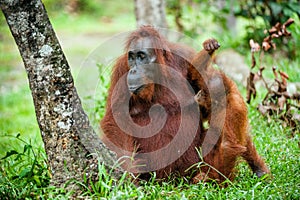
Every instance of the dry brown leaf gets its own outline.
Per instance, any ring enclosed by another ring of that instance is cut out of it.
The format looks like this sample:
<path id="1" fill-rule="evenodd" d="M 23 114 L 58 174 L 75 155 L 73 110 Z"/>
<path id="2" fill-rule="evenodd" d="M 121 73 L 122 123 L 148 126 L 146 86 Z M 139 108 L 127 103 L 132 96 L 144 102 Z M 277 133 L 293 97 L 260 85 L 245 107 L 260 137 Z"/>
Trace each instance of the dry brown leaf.
<path id="1" fill-rule="evenodd" d="M 293 94 L 291 98 L 291 99 L 295 100 L 300 101 L 300 92 L 297 92 Z"/>
<path id="2" fill-rule="evenodd" d="M 279 36 L 279 35 L 275 33 L 271 35 L 271 38 L 278 38 Z"/>
<path id="3" fill-rule="evenodd" d="M 255 40 L 251 39 L 250 38 L 249 44 L 251 48 L 251 52 L 258 52 L 260 49 L 260 45 L 257 43 L 253 41 Z"/>
<path id="4" fill-rule="evenodd" d="M 276 50 L 276 45 L 273 41 L 271 44 L 274 50 Z"/>
<path id="5" fill-rule="evenodd" d="M 265 51 L 268 51 L 271 47 L 271 46 L 268 42 L 264 42 L 263 41 L 262 46 Z"/>
<path id="6" fill-rule="evenodd" d="M 300 110 L 300 93 L 290 94 L 287 90 L 287 86 L 289 77 L 288 74 L 279 70 L 274 66 L 272 67 L 272 71 L 274 75 L 274 80 L 271 84 L 266 82 L 263 76 L 263 72 L 266 67 L 260 66 L 259 70 L 255 73 L 251 72 L 251 70 L 247 81 L 247 103 L 250 103 L 252 97 L 255 98 L 257 92 L 255 87 L 256 79 L 260 79 L 263 80 L 264 85 L 267 89 L 267 93 L 261 104 L 257 107 L 259 111 L 263 115 L 267 117 L 269 122 L 275 119 L 270 116 L 274 114 L 279 116 L 282 121 L 282 125 L 286 125 L 290 126 L 293 130 L 297 130 L 300 125 L 300 115 L 298 111 Z M 276 51 L 276 45 L 273 41 L 274 38 L 278 38 L 292 35 L 286 28 L 295 21 L 291 18 L 284 23 L 285 24 L 276 23 L 276 25 L 272 27 L 268 30 L 264 30 L 264 34 L 269 33 L 269 35 L 265 37 L 262 43 L 261 47 L 265 52 L 272 48 Z M 258 52 L 260 47 L 252 38 L 249 42 L 251 48 L 252 56 L 252 64 L 251 69 L 252 69 L 256 66 L 256 62 L 254 52 Z M 262 58 L 263 52 L 260 52 L 260 59 Z M 294 114 L 295 109 L 297 114 Z"/>
<path id="7" fill-rule="evenodd" d="M 282 110 L 283 110 L 286 103 L 286 98 L 283 96 L 282 96 L 278 98 L 278 105 L 281 111 Z"/>
<path id="8" fill-rule="evenodd" d="M 290 18 L 283 24 L 283 25 L 287 27 L 293 23 L 294 23 L 294 19 Z"/>
<path id="9" fill-rule="evenodd" d="M 265 68 L 262 66 L 261 66 L 259 70 L 256 74 L 259 78 L 262 78 L 263 74 L 262 73 Z"/>
<path id="10" fill-rule="evenodd" d="M 255 86 L 254 81 L 255 74 L 251 72 L 250 73 L 250 74 L 248 78 L 247 79 L 247 93 L 246 100 L 247 98 L 247 103 L 250 103 L 251 101 L 252 95 L 254 99 L 255 97 L 256 99 L 256 90 Z"/>
<path id="11" fill-rule="evenodd" d="M 281 77 L 282 81 L 285 86 L 287 86 L 287 79 L 289 79 L 289 77 L 287 73 L 280 71 L 279 72 L 279 73 Z"/>
<path id="12" fill-rule="evenodd" d="M 277 67 L 275 66 L 273 66 L 272 69 L 274 75 L 276 79 L 278 78 Z"/>
<path id="13" fill-rule="evenodd" d="M 265 116 L 268 112 L 269 108 L 268 107 L 261 104 L 259 104 L 258 107 L 259 112 L 263 115 Z"/>

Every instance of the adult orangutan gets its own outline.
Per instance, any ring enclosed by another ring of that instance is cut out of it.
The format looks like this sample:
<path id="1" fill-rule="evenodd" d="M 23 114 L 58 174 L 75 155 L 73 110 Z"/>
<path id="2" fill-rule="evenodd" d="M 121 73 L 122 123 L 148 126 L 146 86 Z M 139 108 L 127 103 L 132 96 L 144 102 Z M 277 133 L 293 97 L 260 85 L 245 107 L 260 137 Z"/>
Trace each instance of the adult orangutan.
<path id="1" fill-rule="evenodd" d="M 258 176 L 268 173 L 268 169 L 257 153 L 248 133 L 247 109 L 236 87 L 226 76 L 210 67 L 212 54 L 219 46 L 215 40 L 207 40 L 204 44 L 204 49 L 197 54 L 193 49 L 182 45 L 170 43 L 153 28 L 149 26 L 144 26 L 130 34 L 125 47 L 125 54 L 119 57 L 113 69 L 107 102 L 106 113 L 101 122 L 101 127 L 104 133 L 103 140 L 108 147 L 115 151 L 122 162 L 122 167 L 138 175 L 140 179 L 150 179 L 150 172 L 155 172 L 158 179 L 167 178 L 171 173 L 192 178 L 193 183 L 210 178 L 222 182 L 226 177 L 232 179 L 237 156 L 243 156 Z M 202 123 L 208 119 L 211 128 L 205 129 Z M 210 165 L 200 166 L 196 164 L 203 160 Z M 210 89 L 214 90 L 210 94 Z"/>

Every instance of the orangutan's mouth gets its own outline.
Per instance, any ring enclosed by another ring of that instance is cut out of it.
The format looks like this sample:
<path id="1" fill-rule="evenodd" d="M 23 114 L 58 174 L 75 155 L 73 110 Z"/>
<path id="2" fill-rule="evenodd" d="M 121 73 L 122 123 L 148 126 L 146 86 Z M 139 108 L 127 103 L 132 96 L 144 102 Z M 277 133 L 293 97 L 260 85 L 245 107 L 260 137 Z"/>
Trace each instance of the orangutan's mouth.
<path id="1" fill-rule="evenodd" d="M 129 91 L 134 94 L 138 94 L 144 87 L 146 85 L 141 85 L 137 86 L 131 86 L 129 87 Z"/>

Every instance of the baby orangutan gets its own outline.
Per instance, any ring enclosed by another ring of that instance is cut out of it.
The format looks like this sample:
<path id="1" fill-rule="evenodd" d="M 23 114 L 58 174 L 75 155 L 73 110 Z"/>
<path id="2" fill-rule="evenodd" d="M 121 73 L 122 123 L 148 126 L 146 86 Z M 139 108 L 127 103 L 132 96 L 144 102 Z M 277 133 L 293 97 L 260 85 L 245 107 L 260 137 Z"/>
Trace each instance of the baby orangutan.
<path id="1" fill-rule="evenodd" d="M 208 121 L 210 133 L 209 131 L 205 137 L 214 137 L 219 136 L 217 144 L 214 147 L 204 158 L 205 161 L 219 171 L 225 176 L 232 180 L 233 176 L 232 170 L 233 171 L 237 157 L 242 156 L 248 163 L 254 173 L 259 177 L 265 174 L 269 173 L 267 166 L 258 154 L 248 132 L 249 128 L 247 113 L 247 108 L 243 98 L 234 82 L 219 70 L 215 69 L 211 65 L 212 58 L 214 51 L 220 47 L 219 43 L 214 38 L 204 41 L 203 46 L 206 51 L 202 51 L 197 54 L 192 61 L 192 65 L 189 71 L 189 75 L 192 82 L 196 82 L 199 91 L 195 96 L 195 101 L 199 104 L 201 113 L 202 121 Z M 196 182 L 210 178 L 218 180 L 224 180 L 215 170 L 210 170 L 208 174 L 200 173 L 192 180 Z M 205 53 L 211 55 L 211 61 L 209 62 L 202 59 Z M 211 63 L 203 66 L 203 62 Z"/>

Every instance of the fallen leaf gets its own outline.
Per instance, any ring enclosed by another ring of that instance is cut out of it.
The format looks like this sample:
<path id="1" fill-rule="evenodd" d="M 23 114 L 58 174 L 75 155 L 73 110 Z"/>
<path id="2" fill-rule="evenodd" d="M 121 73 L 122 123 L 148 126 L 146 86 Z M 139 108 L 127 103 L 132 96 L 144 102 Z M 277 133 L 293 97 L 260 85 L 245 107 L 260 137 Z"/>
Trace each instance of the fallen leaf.
<path id="1" fill-rule="evenodd" d="M 286 102 L 286 98 L 283 96 L 282 96 L 278 98 L 278 105 L 281 111 L 282 109 L 283 111 Z"/>

